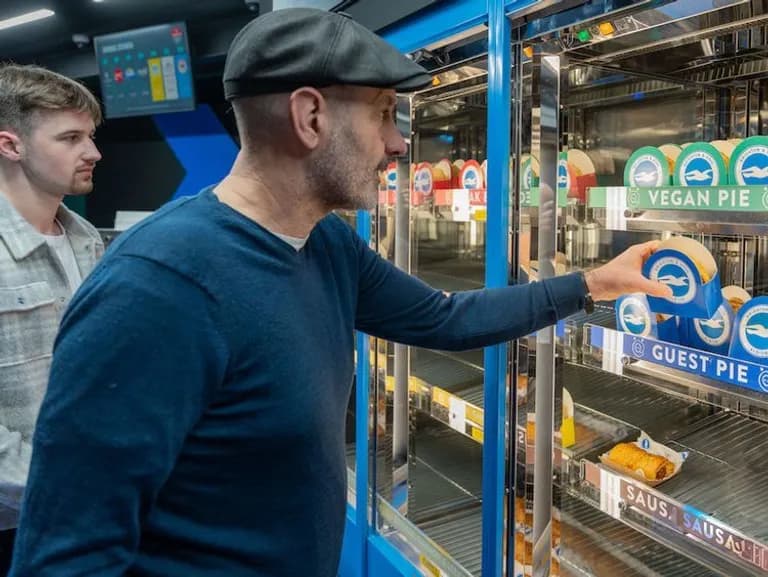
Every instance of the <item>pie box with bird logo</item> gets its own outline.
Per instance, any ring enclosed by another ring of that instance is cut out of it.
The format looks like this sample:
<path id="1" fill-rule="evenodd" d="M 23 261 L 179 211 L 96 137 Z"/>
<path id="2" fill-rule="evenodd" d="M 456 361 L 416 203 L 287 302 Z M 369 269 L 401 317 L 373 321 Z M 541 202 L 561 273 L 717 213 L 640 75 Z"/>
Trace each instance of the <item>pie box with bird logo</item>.
<path id="1" fill-rule="evenodd" d="M 660 314 L 652 312 L 649 306 L 647 296 L 641 293 L 635 293 L 619 297 L 615 304 L 617 330 L 636 336 L 653 338 L 664 341 L 674 343 L 680 343 L 678 318 L 674 316 Z"/>
<path id="2" fill-rule="evenodd" d="M 432 201 L 436 184 L 434 176 L 435 172 L 431 163 L 423 162 L 416 165 L 412 179 L 412 196 L 411 200 L 412 204 L 419 206 Z M 440 171 L 441 178 L 446 176 Z"/>
<path id="3" fill-rule="evenodd" d="M 690 238 L 680 236 L 676 236 L 663 241 L 657 250 L 648 258 L 643 266 L 642 272 L 645 277 L 669 286 L 673 294 L 670 298 L 648 296 L 649 308 L 654 312 L 690 318 L 712 319 L 723 300 L 717 266 L 711 253 L 700 243 Z"/>
<path id="4" fill-rule="evenodd" d="M 729 166 L 730 183 L 737 185 L 768 185 L 768 136 L 753 136 L 743 140 L 735 147 Z"/>
<path id="5" fill-rule="evenodd" d="M 727 286 L 722 289 L 723 302 L 712 317 L 708 319 L 690 318 L 680 318 L 680 343 L 687 346 L 727 356 L 730 350 L 734 331 L 736 316 L 742 306 L 752 298 L 743 288 L 736 286 Z"/>
<path id="6" fill-rule="evenodd" d="M 485 176 L 481 164 L 476 161 L 471 159 L 463 162 L 460 169 L 456 188 L 472 190 L 482 189 L 486 189 Z"/>
<path id="7" fill-rule="evenodd" d="M 731 341 L 730 356 L 736 358 L 755 362 L 762 365 L 768 365 L 768 296 L 759 296 L 751 299 L 741 307 L 734 321 L 734 333 Z M 768 372 L 764 372 L 760 378 L 760 386 L 768 392 Z"/>
<path id="8" fill-rule="evenodd" d="M 667 186 L 671 183 L 672 161 L 659 147 L 646 146 L 638 149 L 630 156 L 625 167 L 624 178 L 624 185 L 630 187 L 658 187 Z"/>

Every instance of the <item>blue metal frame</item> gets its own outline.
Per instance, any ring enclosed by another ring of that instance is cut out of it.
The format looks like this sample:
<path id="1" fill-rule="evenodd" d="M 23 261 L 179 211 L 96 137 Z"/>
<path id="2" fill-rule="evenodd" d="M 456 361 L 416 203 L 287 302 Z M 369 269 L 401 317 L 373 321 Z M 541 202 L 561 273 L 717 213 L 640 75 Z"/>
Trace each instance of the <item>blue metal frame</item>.
<path id="1" fill-rule="evenodd" d="M 360 528 L 356 521 L 356 510 L 354 506 L 347 504 L 345 529 L 341 554 L 338 570 L 338 576 L 360 576 L 360 568 L 364 566 L 364 560 L 362 556 L 368 550 L 360 545 L 365 543 L 365 539 L 359 535 L 360 531 L 368 530 L 366 526 Z"/>
<path id="2" fill-rule="evenodd" d="M 509 175 L 511 120 L 510 102 L 511 78 L 510 22 L 505 16 L 503 0 L 488 0 L 489 25 L 488 88 L 487 212 L 486 265 L 486 287 L 502 287 L 508 285 Z M 508 347 L 506 343 L 484 349 L 484 428 L 482 494 L 482 576 L 487 577 L 501 577 L 503 570 L 505 457 L 506 453 L 506 372 Z"/>
<path id="3" fill-rule="evenodd" d="M 368 571 L 365 575 L 369 577 L 414 577 L 421 575 L 421 571 L 415 569 L 413 565 L 402 553 L 383 537 L 376 535 L 371 535 L 369 542 L 368 560 L 369 559 Z"/>
<path id="4" fill-rule="evenodd" d="M 486 254 L 486 287 L 496 287 L 508 285 L 509 175 L 511 120 L 510 101 L 511 47 L 509 13 L 535 4 L 539 0 L 446 0 L 434 6 L 421 11 L 380 32 L 383 37 L 403 52 L 411 52 L 486 23 L 489 29 L 488 124 L 488 212 Z M 501 344 L 484 350 L 485 373 L 484 378 L 485 412 L 483 458 L 483 521 L 482 574 L 486 577 L 501 577 L 503 573 L 504 505 L 506 451 L 506 377 L 508 344 Z M 359 576 L 368 575 L 369 561 L 368 548 L 376 544 L 388 553 L 382 556 L 392 570 L 406 574 L 409 562 L 370 528 L 368 512 L 369 445 L 368 414 L 370 382 L 369 336 L 357 333 L 356 443 L 356 504 L 354 519 L 357 526 L 354 537 L 361 550 Z M 357 231 L 364 240 L 369 241 L 371 234 L 371 214 L 361 210 L 357 216 Z"/>
<path id="5" fill-rule="evenodd" d="M 359 557 L 360 565 L 356 575 L 362 576 L 367 575 L 367 558 L 369 527 L 368 517 L 369 441 L 368 415 L 370 391 L 370 360 L 369 337 L 361 332 L 357 332 L 356 338 L 357 356 L 356 377 L 355 434 L 356 443 L 355 450 L 356 473 L 355 500 L 355 522 L 357 526 L 356 536 L 359 549 Z M 371 216 L 369 212 L 363 211 L 358 211 L 356 217 L 356 224 L 357 232 L 365 242 L 370 242 L 371 234 Z"/>
<path id="6" fill-rule="evenodd" d="M 484 24 L 487 19 L 487 0 L 444 0 L 444 1 L 418 12 L 394 25 L 386 28 L 379 33 L 402 52 L 411 52 L 417 49 L 423 48 L 441 40 L 460 33 L 479 25 Z"/>

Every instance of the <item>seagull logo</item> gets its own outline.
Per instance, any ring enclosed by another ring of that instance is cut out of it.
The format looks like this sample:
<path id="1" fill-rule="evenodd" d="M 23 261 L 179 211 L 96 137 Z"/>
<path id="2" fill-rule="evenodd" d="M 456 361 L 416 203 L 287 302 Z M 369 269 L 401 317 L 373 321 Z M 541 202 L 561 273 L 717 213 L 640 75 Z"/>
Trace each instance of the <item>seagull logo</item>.
<path id="1" fill-rule="evenodd" d="M 724 328 L 724 319 L 709 319 L 707 320 L 700 320 L 699 323 L 702 327 L 713 329 L 720 329 Z"/>
<path id="2" fill-rule="evenodd" d="M 688 285 L 688 280 L 686 276 L 678 277 L 671 274 L 667 274 L 658 278 L 658 281 L 672 287 L 684 287 Z"/>
<path id="3" fill-rule="evenodd" d="M 657 181 L 657 175 L 655 171 L 649 171 L 647 172 L 639 172 L 634 174 L 634 179 L 637 183 L 644 184 L 651 184 Z"/>
<path id="4" fill-rule="evenodd" d="M 708 181 L 712 179 L 712 169 L 707 169 L 703 171 L 695 169 L 685 173 L 685 177 L 687 181 L 696 182 L 703 182 Z"/>
<path id="5" fill-rule="evenodd" d="M 768 338 L 768 327 L 758 323 L 756 324 L 751 324 L 746 327 L 745 330 L 747 334 L 757 336 L 761 338 Z"/>
<path id="6" fill-rule="evenodd" d="M 645 326 L 645 320 L 643 316 L 639 314 L 627 313 L 623 317 L 624 322 L 628 325 L 639 326 Z"/>
<path id="7" fill-rule="evenodd" d="M 742 176 L 748 178 L 755 178 L 759 179 L 768 178 L 768 167 L 762 168 L 755 166 L 753 166 L 742 170 Z"/>

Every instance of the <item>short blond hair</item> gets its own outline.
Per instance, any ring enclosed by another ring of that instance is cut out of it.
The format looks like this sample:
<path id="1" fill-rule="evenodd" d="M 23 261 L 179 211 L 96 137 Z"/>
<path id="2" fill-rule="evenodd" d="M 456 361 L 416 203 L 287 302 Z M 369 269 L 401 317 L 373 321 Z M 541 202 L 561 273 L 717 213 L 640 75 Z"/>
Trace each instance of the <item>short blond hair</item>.
<path id="1" fill-rule="evenodd" d="M 0 130 L 13 130 L 27 133 L 31 130 L 36 115 L 46 111 L 65 110 L 75 110 L 81 112 L 88 112 L 97 126 L 102 122 L 101 108 L 96 98 L 85 86 L 70 78 L 38 66 L 30 65 L 0 64 Z"/>

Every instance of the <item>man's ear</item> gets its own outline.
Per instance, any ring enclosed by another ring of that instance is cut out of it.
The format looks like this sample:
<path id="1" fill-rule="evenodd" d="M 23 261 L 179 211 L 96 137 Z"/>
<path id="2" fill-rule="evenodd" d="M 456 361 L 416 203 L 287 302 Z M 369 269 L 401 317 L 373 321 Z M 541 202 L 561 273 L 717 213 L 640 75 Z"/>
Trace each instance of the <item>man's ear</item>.
<path id="1" fill-rule="evenodd" d="M 24 150 L 24 145 L 20 137 L 13 132 L 7 131 L 0 131 L 0 156 L 12 161 L 18 161 L 22 157 Z"/>
<path id="2" fill-rule="evenodd" d="M 317 148 L 329 127 L 329 115 L 328 104 L 324 96 L 316 89 L 309 87 L 302 87 L 291 93 L 289 100 L 291 126 L 295 136 L 306 149 L 313 150 Z"/>

